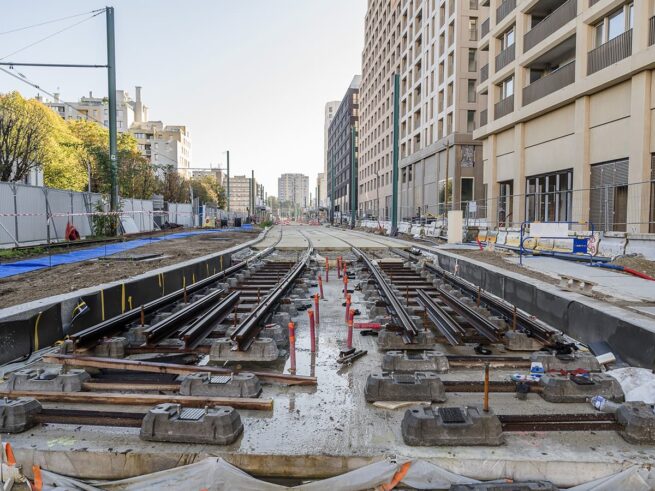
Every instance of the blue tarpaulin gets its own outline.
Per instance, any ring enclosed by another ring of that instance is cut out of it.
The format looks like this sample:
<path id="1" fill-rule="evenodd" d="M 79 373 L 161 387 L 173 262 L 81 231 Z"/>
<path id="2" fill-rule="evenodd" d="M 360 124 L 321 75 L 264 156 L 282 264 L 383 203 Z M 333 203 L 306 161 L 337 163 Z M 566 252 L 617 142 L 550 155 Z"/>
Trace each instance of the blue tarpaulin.
<path id="1" fill-rule="evenodd" d="M 123 242 L 106 244 L 106 245 L 63 253 L 60 253 L 49 256 L 28 259 L 4 264 L 0 264 L 0 279 L 33 271 L 45 268 L 90 260 L 119 253 L 151 244 L 155 242 L 184 238 L 196 235 L 208 234 L 242 230 L 238 228 L 227 228 L 225 229 L 211 229 L 197 230 L 139 239 Z M 242 227 L 242 229 L 251 229 L 252 225 Z"/>

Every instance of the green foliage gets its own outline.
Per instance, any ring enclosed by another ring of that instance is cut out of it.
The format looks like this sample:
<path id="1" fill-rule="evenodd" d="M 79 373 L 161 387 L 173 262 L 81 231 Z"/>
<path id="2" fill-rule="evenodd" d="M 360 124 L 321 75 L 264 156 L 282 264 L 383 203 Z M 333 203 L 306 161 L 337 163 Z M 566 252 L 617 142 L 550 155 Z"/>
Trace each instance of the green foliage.
<path id="1" fill-rule="evenodd" d="M 106 237 L 115 235 L 114 231 L 118 228 L 119 215 L 107 215 L 103 213 L 106 211 L 108 198 L 104 197 L 94 205 L 94 211 L 98 213 L 93 215 L 92 220 L 92 224 L 93 232 L 96 237 Z M 123 208 L 120 202 L 118 205 L 119 211 Z"/>
<path id="2" fill-rule="evenodd" d="M 259 223 L 259 226 L 262 228 L 270 227 L 274 225 L 273 221 L 269 219 L 268 219 Z"/>

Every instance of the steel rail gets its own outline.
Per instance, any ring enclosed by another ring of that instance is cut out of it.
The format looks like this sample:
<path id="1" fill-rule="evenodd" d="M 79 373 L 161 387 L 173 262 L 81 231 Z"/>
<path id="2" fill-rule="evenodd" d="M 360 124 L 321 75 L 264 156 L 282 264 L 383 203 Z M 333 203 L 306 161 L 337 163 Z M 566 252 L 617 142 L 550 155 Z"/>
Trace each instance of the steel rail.
<path id="1" fill-rule="evenodd" d="M 391 306 L 392 310 L 399 321 L 401 326 L 405 332 L 403 338 L 406 344 L 412 344 L 412 338 L 418 334 L 418 328 L 407 311 L 394 294 L 386 279 L 379 268 L 371 261 L 369 257 L 356 247 L 350 244 L 354 253 L 365 262 L 367 268 L 373 275 L 381 290 L 382 295 Z"/>
<path id="2" fill-rule="evenodd" d="M 235 304 L 239 302 L 241 292 L 235 290 L 226 297 L 217 305 L 207 312 L 202 315 L 195 321 L 181 331 L 180 336 L 184 341 L 184 347 L 188 349 L 195 348 L 199 342 L 203 340 L 209 333 L 218 320 L 220 320 L 228 315 Z"/>
<path id="3" fill-rule="evenodd" d="M 184 298 L 185 294 L 185 289 L 183 288 L 128 311 L 124 313 L 68 336 L 73 340 L 77 347 L 87 347 L 95 344 L 98 340 L 124 328 L 127 324 L 140 318 L 142 312 L 147 316 L 168 305 Z M 192 294 L 217 282 L 224 278 L 237 272 L 245 267 L 253 260 L 266 256 L 273 252 L 275 245 L 266 249 L 247 259 L 229 267 L 222 271 L 190 285 L 186 288 L 186 295 Z"/>
<path id="4" fill-rule="evenodd" d="M 418 297 L 418 303 L 424 307 L 428 317 L 448 341 L 451 345 L 458 346 L 464 343 L 463 339 L 465 332 L 451 316 L 446 312 L 431 298 L 422 290 L 416 290 Z"/>
<path id="5" fill-rule="evenodd" d="M 39 423 L 46 424 L 69 424 L 95 426 L 136 427 L 141 427 L 145 413 L 139 412 L 124 412 L 68 409 L 43 408 L 40 413 L 34 415 L 34 420 Z"/>
<path id="6" fill-rule="evenodd" d="M 182 323 L 200 315 L 218 300 L 218 299 L 225 294 L 225 290 L 219 289 L 194 302 L 190 303 L 183 308 L 145 329 L 144 333 L 147 339 L 147 344 L 152 344 L 171 335 L 180 327 Z M 222 300 L 218 305 L 222 305 Z"/>
<path id="7" fill-rule="evenodd" d="M 550 326 L 544 325 L 522 310 L 516 309 L 517 326 L 529 332 L 542 342 L 546 343 L 550 343 L 553 336 L 562 333 Z M 424 263 L 425 267 L 459 289 L 463 290 L 472 298 L 476 298 L 478 293 L 478 287 L 472 283 L 449 272 L 434 264 Z M 514 306 L 502 299 L 484 290 L 480 290 L 480 298 L 491 311 L 502 316 L 507 320 L 512 321 L 514 314 Z M 410 253 L 393 247 L 391 251 L 409 260 L 417 263 L 417 258 Z M 424 246 L 416 245 L 414 247 L 417 249 L 435 255 L 434 251 Z"/>
<path id="8" fill-rule="evenodd" d="M 304 269 L 313 251 L 313 247 L 309 241 L 309 245 L 303 256 L 281 280 L 253 311 L 251 311 L 239 325 L 231 336 L 232 340 L 237 342 L 239 350 L 244 351 L 248 349 L 261 329 L 261 323 L 269 312 L 281 299 L 284 294 L 295 281 Z"/>
<path id="9" fill-rule="evenodd" d="M 513 432 L 548 431 L 614 431 L 622 429 L 622 426 L 618 423 L 614 414 L 608 413 L 588 413 L 586 414 L 551 414 L 529 415 L 498 415 L 504 431 Z"/>
<path id="10" fill-rule="evenodd" d="M 481 315 L 470 307 L 459 300 L 459 299 L 442 287 L 438 287 L 439 294 L 441 295 L 442 299 L 448 306 L 467 320 L 477 332 L 487 339 L 492 342 L 498 342 L 499 338 L 497 328 L 486 318 Z"/>

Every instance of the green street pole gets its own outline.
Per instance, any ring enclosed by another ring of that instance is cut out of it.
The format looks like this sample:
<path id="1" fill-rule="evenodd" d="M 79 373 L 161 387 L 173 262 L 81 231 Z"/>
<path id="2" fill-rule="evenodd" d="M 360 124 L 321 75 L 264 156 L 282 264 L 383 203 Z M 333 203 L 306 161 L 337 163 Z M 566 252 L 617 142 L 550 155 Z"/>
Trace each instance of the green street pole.
<path id="1" fill-rule="evenodd" d="M 228 149 L 227 154 L 227 211 L 229 214 L 230 210 L 230 154 Z"/>
<path id="2" fill-rule="evenodd" d="M 334 226 L 335 202 L 334 196 L 335 194 L 335 185 L 336 183 L 334 167 L 334 156 L 330 160 L 331 181 L 330 200 L 330 223 Z"/>
<path id="3" fill-rule="evenodd" d="M 355 223 L 357 204 L 357 174 L 358 166 L 356 152 L 356 141 L 357 135 L 354 125 L 351 129 L 351 182 L 350 186 L 351 190 L 350 202 L 351 212 L 351 219 L 350 228 L 354 230 Z"/>
<path id="4" fill-rule="evenodd" d="M 110 211 L 114 212 L 118 211 L 119 205 L 117 175 L 118 170 L 117 141 L 116 89 L 115 37 L 114 24 L 114 7 L 106 7 L 107 60 L 108 86 L 109 133 L 109 150 L 111 182 Z M 117 225 L 116 221 L 112 221 L 114 229 L 113 232 L 117 232 Z"/>
<path id="5" fill-rule="evenodd" d="M 396 236 L 398 232 L 398 201 L 399 147 L 399 111 L 400 79 L 399 74 L 394 74 L 394 91 L 393 114 L 393 150 L 392 159 L 393 163 L 392 172 L 392 219 L 390 235 Z"/>

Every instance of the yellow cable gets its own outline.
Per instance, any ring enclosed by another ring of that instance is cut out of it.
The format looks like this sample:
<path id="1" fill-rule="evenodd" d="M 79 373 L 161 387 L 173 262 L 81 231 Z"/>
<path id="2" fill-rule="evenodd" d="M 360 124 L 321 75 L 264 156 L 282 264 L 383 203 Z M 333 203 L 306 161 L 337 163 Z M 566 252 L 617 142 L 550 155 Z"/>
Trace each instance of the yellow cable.
<path id="1" fill-rule="evenodd" d="M 42 312 L 39 312 L 35 322 L 34 333 L 34 350 L 37 351 L 39 350 L 39 343 L 38 328 L 40 319 L 42 315 Z"/>

